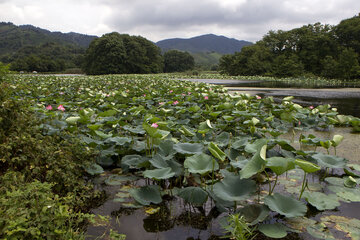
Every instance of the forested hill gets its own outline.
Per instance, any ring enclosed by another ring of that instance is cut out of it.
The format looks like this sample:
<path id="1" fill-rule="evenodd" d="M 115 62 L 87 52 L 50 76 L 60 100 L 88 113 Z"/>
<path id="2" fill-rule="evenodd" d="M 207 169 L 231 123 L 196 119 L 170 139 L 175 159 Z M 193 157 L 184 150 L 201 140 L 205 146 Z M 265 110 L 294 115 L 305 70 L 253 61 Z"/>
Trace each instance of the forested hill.
<path id="1" fill-rule="evenodd" d="M 219 36 L 211 34 L 204 35 L 195 37 L 188 39 L 175 38 L 173 39 L 168 39 L 157 42 L 156 45 L 160 47 L 163 51 L 167 51 L 173 49 L 190 52 L 190 53 L 211 52 L 216 52 L 222 54 L 230 54 L 241 51 L 242 47 L 252 45 L 252 43 L 247 41 L 242 40 L 238 40 L 231 38 L 231 39 L 223 36 Z"/>
<path id="2" fill-rule="evenodd" d="M 0 22 L 0 55 L 8 54 L 13 53 L 26 46 L 39 46 L 43 44 L 51 42 L 56 43 L 62 45 L 73 45 L 74 47 L 87 48 L 90 43 L 97 36 L 91 36 L 82 34 L 74 33 L 73 32 L 69 33 L 53 32 L 30 25 L 25 25 L 17 26 L 11 23 Z"/>

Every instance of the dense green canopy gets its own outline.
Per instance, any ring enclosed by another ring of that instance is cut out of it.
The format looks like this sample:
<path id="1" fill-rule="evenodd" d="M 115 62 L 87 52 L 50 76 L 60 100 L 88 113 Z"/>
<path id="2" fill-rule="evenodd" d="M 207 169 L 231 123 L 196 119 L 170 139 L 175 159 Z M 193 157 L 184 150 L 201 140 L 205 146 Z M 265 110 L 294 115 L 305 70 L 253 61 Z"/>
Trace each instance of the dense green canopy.
<path id="1" fill-rule="evenodd" d="M 254 45 L 244 47 L 241 52 L 230 55 L 223 56 L 220 60 L 219 68 L 222 73 L 233 75 L 264 75 L 280 77 L 288 77 L 306 75 L 313 75 L 334 78 L 351 79 L 360 77 L 359 55 L 360 53 L 360 16 L 356 16 L 342 21 L 336 26 L 324 25 L 319 23 L 311 24 L 285 32 L 281 30 L 268 32 L 263 38 Z"/>
<path id="2" fill-rule="evenodd" d="M 187 52 L 184 52 L 176 50 L 170 50 L 164 54 L 164 72 L 182 72 L 184 71 L 193 69 L 195 65 L 194 57 Z"/>
<path id="3" fill-rule="evenodd" d="M 130 36 L 126 34 L 120 34 L 116 32 L 106 34 L 99 38 L 93 40 L 86 52 L 83 70 L 84 69 L 85 73 L 93 75 L 106 74 L 140 73 L 157 73 L 162 71 L 163 65 L 163 59 L 160 50 L 156 45 L 144 38 L 139 36 Z"/>

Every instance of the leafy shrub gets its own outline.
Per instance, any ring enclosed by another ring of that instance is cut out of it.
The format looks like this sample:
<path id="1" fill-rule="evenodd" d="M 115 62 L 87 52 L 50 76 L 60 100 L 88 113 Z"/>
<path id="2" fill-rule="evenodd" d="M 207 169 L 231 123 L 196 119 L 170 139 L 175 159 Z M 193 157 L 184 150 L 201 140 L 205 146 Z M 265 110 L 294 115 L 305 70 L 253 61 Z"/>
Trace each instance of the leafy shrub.
<path id="1" fill-rule="evenodd" d="M 13 100 L 8 83 L 1 83 L 0 88 L 0 180 L 1 184 L 0 193 L 0 238 L 7 237 L 14 240 L 19 236 L 25 236 L 21 239 L 43 239 L 45 234 L 52 239 L 70 239 L 64 236 L 79 235 L 71 229 L 78 229 L 81 223 L 89 216 L 78 212 L 86 212 L 93 205 L 95 201 L 102 197 L 102 194 L 93 190 L 93 185 L 86 182 L 84 166 L 93 162 L 92 153 L 79 143 L 68 135 L 58 136 L 60 135 L 44 136 L 38 126 L 41 122 L 27 107 L 25 101 Z"/>
<path id="2" fill-rule="evenodd" d="M 91 218 L 91 214 L 86 214 L 79 212 L 74 212 L 68 203 L 72 199 L 65 197 L 60 197 L 52 192 L 52 184 L 46 182 L 42 183 L 37 180 L 30 182 L 25 182 L 24 177 L 20 172 L 9 172 L 1 178 L 3 184 L 0 190 L 0 213 L 1 217 L 0 222 L 0 238 L 6 237 L 8 239 L 80 239 L 84 237 L 78 229 L 84 220 Z"/>

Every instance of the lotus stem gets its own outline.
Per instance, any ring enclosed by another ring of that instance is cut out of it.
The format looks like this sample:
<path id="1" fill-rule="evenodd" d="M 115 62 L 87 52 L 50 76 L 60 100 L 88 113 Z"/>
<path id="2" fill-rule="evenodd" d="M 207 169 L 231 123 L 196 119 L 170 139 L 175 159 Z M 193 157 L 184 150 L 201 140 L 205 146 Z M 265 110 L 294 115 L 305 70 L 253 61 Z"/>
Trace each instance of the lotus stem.
<path id="1" fill-rule="evenodd" d="M 267 195 L 271 195 L 272 191 L 271 189 L 272 189 L 270 178 L 267 172 L 265 171 L 264 171 L 268 181 L 269 187 L 269 194 Z"/>
<path id="2" fill-rule="evenodd" d="M 306 173 L 304 170 L 304 177 L 301 190 L 300 194 L 299 199 L 300 200 L 304 191 L 307 184 L 306 183 Z"/>
<path id="3" fill-rule="evenodd" d="M 276 177 L 272 190 L 271 188 L 271 192 L 268 194 L 271 195 L 272 194 L 276 186 L 278 179 L 278 175 L 276 175 Z"/>

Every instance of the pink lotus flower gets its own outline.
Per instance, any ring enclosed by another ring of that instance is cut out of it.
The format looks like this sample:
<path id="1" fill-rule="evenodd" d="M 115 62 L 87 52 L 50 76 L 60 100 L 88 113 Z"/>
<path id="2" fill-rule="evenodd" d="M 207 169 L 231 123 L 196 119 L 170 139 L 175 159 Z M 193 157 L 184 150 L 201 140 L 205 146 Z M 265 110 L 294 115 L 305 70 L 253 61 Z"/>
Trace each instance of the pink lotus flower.
<path id="1" fill-rule="evenodd" d="M 182 93 L 182 96 L 186 96 L 186 94 Z"/>
<path id="2" fill-rule="evenodd" d="M 47 110 L 52 110 L 54 108 L 50 105 L 49 105 L 47 106 L 46 107 Z"/>
<path id="3" fill-rule="evenodd" d="M 178 101 L 174 101 L 173 104 L 173 105 L 177 105 L 179 102 Z"/>
<path id="4" fill-rule="evenodd" d="M 310 108 L 311 110 L 314 109 L 314 106 L 309 106 L 309 110 Z"/>
<path id="5" fill-rule="evenodd" d="M 158 127 L 158 124 L 154 123 L 151 125 L 151 127 L 156 128 Z"/>
<path id="6" fill-rule="evenodd" d="M 207 100 L 210 98 L 208 96 L 204 96 L 204 99 Z"/>
<path id="7" fill-rule="evenodd" d="M 189 92 L 188 91 L 188 95 L 191 95 L 193 93 Z"/>
<path id="8" fill-rule="evenodd" d="M 65 111 L 65 109 L 63 105 L 59 105 L 57 109 L 63 111 Z"/>
<path id="9" fill-rule="evenodd" d="M 173 93 L 173 90 L 170 90 L 169 93 Z"/>
<path id="10" fill-rule="evenodd" d="M 146 94 L 142 95 L 145 97 L 146 97 Z"/>
<path id="11" fill-rule="evenodd" d="M 63 95 L 64 95 L 64 92 L 61 92 L 58 94 Z"/>
<path id="12" fill-rule="evenodd" d="M 164 102 L 159 102 L 159 105 L 164 105 L 166 103 Z"/>
<path id="13" fill-rule="evenodd" d="M 260 100 L 261 98 L 261 96 L 256 95 L 256 99 Z"/>

